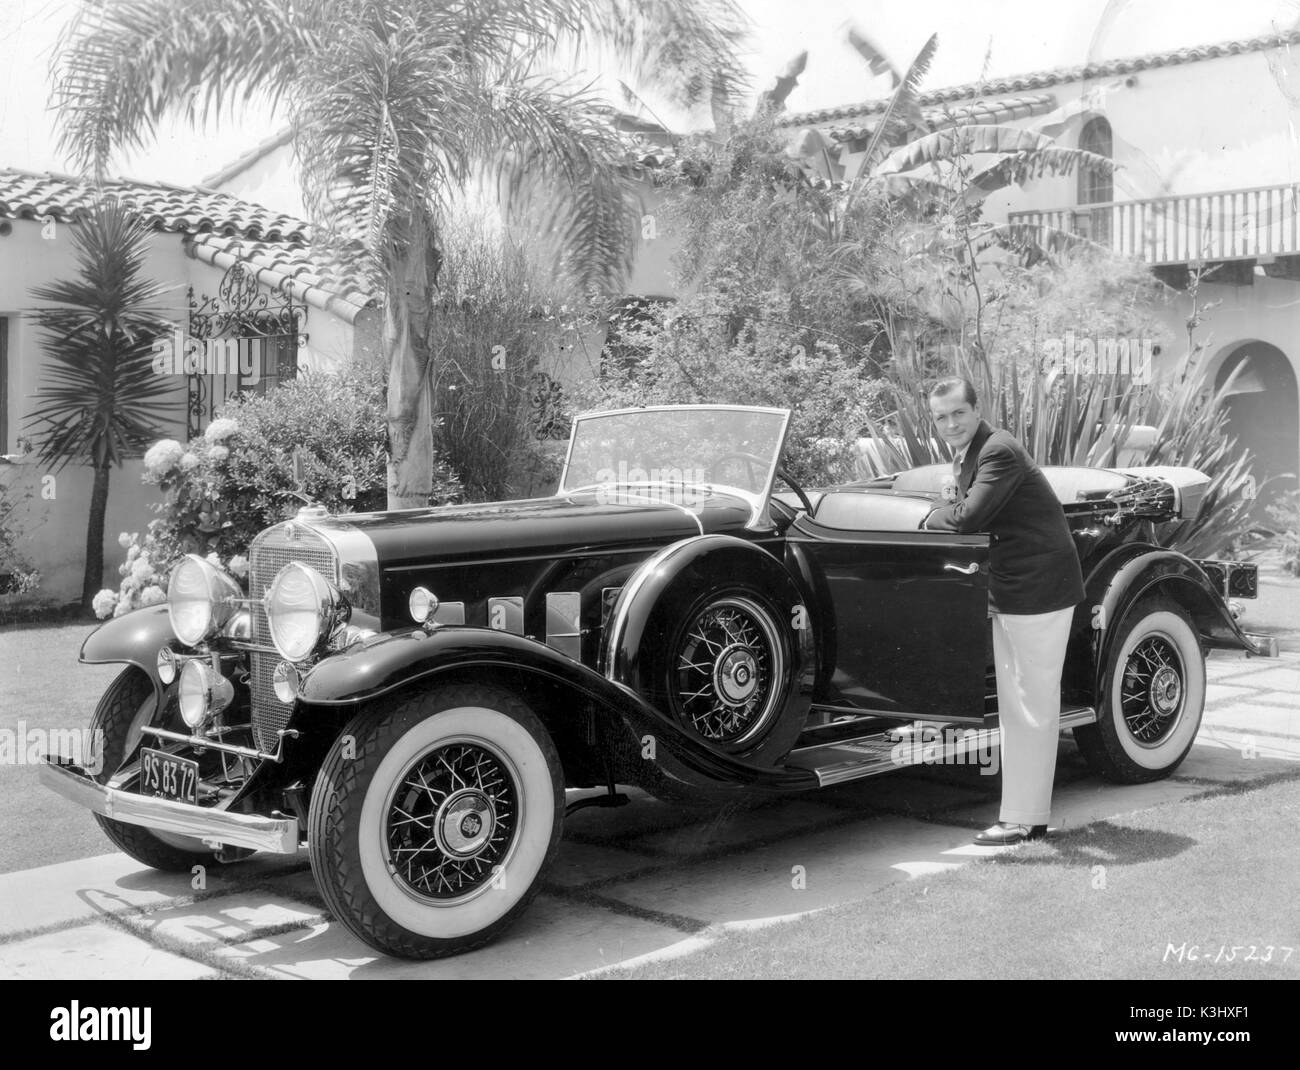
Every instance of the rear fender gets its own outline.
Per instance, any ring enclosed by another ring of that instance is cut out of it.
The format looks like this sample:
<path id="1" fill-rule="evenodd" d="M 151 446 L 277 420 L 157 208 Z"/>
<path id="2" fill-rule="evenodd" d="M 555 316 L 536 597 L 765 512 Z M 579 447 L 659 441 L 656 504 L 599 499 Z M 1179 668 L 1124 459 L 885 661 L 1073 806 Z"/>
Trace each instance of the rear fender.
<path id="1" fill-rule="evenodd" d="M 402 688 L 471 679 L 497 686 L 519 682 L 547 695 L 546 708 L 536 710 L 554 737 L 572 738 L 590 710 L 605 740 L 592 740 L 590 747 L 613 745 L 621 759 L 617 764 L 629 783 L 647 784 L 659 776 L 693 789 L 746 788 L 785 791 L 816 787 L 816 779 L 802 772 L 758 768 L 712 750 L 629 689 L 611 681 L 590 668 L 534 640 L 493 629 L 450 625 L 427 631 L 417 628 L 377 636 L 324 659 L 303 677 L 298 698 L 302 717 L 311 718 L 310 707 L 358 706 Z M 586 754 L 583 760 L 600 759 L 601 754 Z"/>
<path id="2" fill-rule="evenodd" d="M 1106 655 L 1113 636 L 1118 635 L 1127 616 L 1137 602 L 1148 595 L 1162 592 L 1187 611 L 1203 643 L 1211 648 L 1244 650 L 1252 654 L 1268 656 L 1268 645 L 1242 631 L 1209 577 L 1196 563 L 1179 552 L 1144 544 L 1127 544 L 1114 551 L 1099 563 L 1087 581 L 1087 626 L 1092 632 L 1094 685 L 1099 688 Z"/>

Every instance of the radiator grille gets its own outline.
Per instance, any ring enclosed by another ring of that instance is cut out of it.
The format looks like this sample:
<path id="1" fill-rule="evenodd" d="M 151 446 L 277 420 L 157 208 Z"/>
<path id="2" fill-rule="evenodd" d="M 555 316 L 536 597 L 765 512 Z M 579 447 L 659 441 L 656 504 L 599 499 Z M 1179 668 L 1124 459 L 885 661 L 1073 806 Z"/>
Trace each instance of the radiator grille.
<path id="1" fill-rule="evenodd" d="M 338 566 L 333 549 L 323 537 L 302 523 L 291 522 L 266 530 L 255 539 L 250 552 L 249 591 L 251 599 L 251 639 L 256 646 L 268 648 L 269 653 L 257 650 L 250 654 L 251 721 L 257 745 L 265 751 L 274 751 L 278 742 L 278 731 L 288 726 L 292 707 L 278 700 L 273 689 L 272 674 L 281 657 L 274 651 L 266 613 L 262 600 L 279 570 L 285 565 L 295 561 L 315 569 L 332 582 L 339 583 Z"/>

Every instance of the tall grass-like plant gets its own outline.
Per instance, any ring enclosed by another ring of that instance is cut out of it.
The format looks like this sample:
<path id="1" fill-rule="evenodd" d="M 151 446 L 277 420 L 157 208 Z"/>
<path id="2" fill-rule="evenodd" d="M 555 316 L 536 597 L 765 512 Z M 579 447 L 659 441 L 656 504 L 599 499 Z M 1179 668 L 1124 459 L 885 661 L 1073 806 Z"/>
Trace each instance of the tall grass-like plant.
<path id="1" fill-rule="evenodd" d="M 564 427 L 539 428 L 538 394 L 552 383 L 547 370 L 565 353 L 571 354 L 596 327 L 596 308 L 564 281 L 545 269 L 533 246 L 500 233 L 481 218 L 461 216 L 445 232 L 437 314 L 430 322 L 430 340 L 443 368 L 434 383 L 435 441 L 438 453 L 459 475 L 469 501 L 490 501 L 519 497 L 559 469 L 557 459 L 544 447 L 545 435 L 563 436 Z"/>

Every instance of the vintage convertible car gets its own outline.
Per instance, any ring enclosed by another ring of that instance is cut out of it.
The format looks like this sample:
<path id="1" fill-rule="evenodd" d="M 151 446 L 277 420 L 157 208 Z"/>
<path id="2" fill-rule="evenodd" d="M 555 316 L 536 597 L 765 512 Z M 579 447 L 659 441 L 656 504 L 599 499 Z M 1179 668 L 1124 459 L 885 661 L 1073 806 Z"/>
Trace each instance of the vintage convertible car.
<path id="1" fill-rule="evenodd" d="M 796 487 L 779 466 L 790 414 L 758 407 L 676 406 L 590 414 L 576 419 L 558 492 L 552 498 L 359 515 L 308 507 L 253 540 L 248 589 L 196 556 L 172 572 L 167 602 L 106 623 L 84 642 L 82 662 L 126 664 L 93 713 L 104 743 L 98 769 L 47 763 L 41 777 L 55 790 L 92 810 L 114 844 L 145 864 L 166 870 L 306 847 L 320 892 L 339 921 L 381 952 L 420 959 L 476 947 L 496 935 L 524 910 L 555 852 L 567 813 L 586 802 L 623 803 L 616 785 L 637 785 L 660 797 L 700 801 L 739 791 L 797 791 L 887 772 L 927 753 L 897 745 L 907 732 L 940 727 L 944 758 L 997 743 L 997 716 L 987 617 L 988 537 L 920 530 L 947 465 L 817 492 Z M 1205 478 L 1189 470 L 1126 471 L 1048 469 L 1069 518 L 1086 577 L 1087 599 L 1077 609 L 1064 677 L 1062 722 L 1100 776 L 1129 783 L 1167 776 L 1185 758 L 1199 727 L 1205 693 L 1204 652 L 1211 647 L 1270 654 L 1270 641 L 1243 633 L 1225 599 L 1254 594 L 1252 568 L 1198 562 L 1154 544 L 1152 525 L 1194 511 Z M 566 788 L 607 788 L 566 808 Z"/>

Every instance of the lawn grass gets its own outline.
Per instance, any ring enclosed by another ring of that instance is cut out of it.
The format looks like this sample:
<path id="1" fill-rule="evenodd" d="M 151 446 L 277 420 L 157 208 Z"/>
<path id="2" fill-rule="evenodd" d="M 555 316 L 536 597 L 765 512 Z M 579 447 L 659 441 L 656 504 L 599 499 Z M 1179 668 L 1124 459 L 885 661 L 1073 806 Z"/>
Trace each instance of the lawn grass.
<path id="1" fill-rule="evenodd" d="M 1300 818 L 1300 772 L 1287 772 L 1254 783 L 1228 787 L 1000 852 L 996 857 L 892 887 L 869 899 L 783 925 L 721 936 L 700 952 L 606 975 L 634 979 L 706 978 L 1039 979 L 1300 979 L 1300 919 L 1294 894 L 1300 885 L 1300 854 L 1294 834 Z M 1184 944 L 1214 958 L 1222 945 L 1239 947 L 1235 961 L 1179 961 L 1175 949 Z M 1253 944 L 1260 959 L 1274 946 L 1271 963 L 1244 961 Z M 1283 946 L 1295 949 L 1286 962 Z"/>
<path id="2" fill-rule="evenodd" d="M 0 628 L 0 730 L 80 730 L 88 727 L 99 696 L 123 667 L 119 665 L 83 666 L 76 663 L 81 644 L 95 626 L 92 622 L 37 627 Z M 0 764 L 0 871 L 8 872 L 116 851 L 88 812 L 38 784 L 38 766 L 23 764 Z"/>

